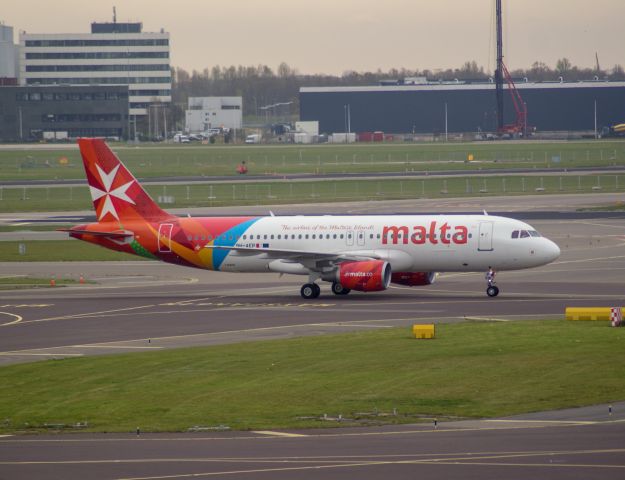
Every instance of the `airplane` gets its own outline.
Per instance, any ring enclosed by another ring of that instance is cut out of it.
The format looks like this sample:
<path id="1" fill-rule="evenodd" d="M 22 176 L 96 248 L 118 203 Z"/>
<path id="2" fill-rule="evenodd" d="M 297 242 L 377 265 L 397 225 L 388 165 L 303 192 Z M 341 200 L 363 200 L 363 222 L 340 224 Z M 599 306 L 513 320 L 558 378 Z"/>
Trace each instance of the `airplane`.
<path id="1" fill-rule="evenodd" d="M 351 291 L 372 292 L 387 290 L 391 283 L 413 287 L 433 284 L 439 272 L 480 272 L 493 268 L 498 271 L 525 269 L 548 264 L 560 256 L 560 248 L 525 222 L 499 216 L 483 215 L 360 215 L 286 216 L 180 217 L 168 213 L 159 207 L 101 138 L 80 138 L 78 142 L 98 222 L 66 228 L 69 236 L 114 250 L 184 266 L 227 272 L 271 272 L 300 275 L 308 277 L 300 292 L 304 299 L 314 299 L 320 296 L 319 281 L 330 282 L 333 294 L 344 295 Z M 488 281 L 487 296 L 492 297 L 499 295 L 499 287 Z"/>

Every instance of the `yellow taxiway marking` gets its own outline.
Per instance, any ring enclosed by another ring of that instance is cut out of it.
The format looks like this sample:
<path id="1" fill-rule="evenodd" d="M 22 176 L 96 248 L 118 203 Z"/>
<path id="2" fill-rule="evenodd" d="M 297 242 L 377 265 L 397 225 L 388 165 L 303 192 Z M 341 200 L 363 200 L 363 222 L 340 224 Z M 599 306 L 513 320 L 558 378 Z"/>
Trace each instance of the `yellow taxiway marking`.
<path id="1" fill-rule="evenodd" d="M 5 305 L 0 305 L 0 308 L 41 308 L 53 306 L 53 304 L 3 304 Z"/>
<path id="2" fill-rule="evenodd" d="M 28 323 L 34 323 L 51 321 L 62 320 L 67 320 L 83 318 L 87 318 L 106 314 L 136 310 L 154 307 L 157 305 L 140 305 L 142 306 L 131 307 L 93 312 L 87 312 L 83 313 L 64 316 L 51 317 L 33 320 L 29 320 L 22 322 L 23 324 Z"/>
<path id="3" fill-rule="evenodd" d="M 7 312 L 0 312 L 0 315 L 5 315 L 10 317 L 14 319 L 14 320 L 7 323 L 4 323 L 0 324 L 0 327 L 12 325 L 22 322 L 23 318 L 19 315 Z"/>
<path id="4" fill-rule="evenodd" d="M 464 320 L 471 321 L 476 321 L 495 322 L 508 322 L 511 320 L 501 318 L 483 317 L 471 316 L 467 316 L 462 318 L 466 319 Z"/>
<path id="5" fill-rule="evenodd" d="M 251 433 L 280 437 L 305 437 L 308 435 L 283 432 L 271 431 L 254 431 Z"/>

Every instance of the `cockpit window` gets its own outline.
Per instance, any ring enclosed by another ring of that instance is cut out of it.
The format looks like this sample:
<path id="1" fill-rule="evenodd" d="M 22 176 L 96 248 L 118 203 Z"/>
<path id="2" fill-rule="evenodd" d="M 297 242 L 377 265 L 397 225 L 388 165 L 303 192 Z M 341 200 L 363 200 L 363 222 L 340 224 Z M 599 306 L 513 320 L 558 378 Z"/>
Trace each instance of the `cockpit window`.
<path id="1" fill-rule="evenodd" d="M 534 230 L 530 230 L 529 233 L 532 237 L 541 237 L 540 233 Z"/>
<path id="2" fill-rule="evenodd" d="M 511 238 L 515 239 L 519 238 L 519 232 L 520 231 L 516 230 L 512 232 Z"/>
<path id="3" fill-rule="evenodd" d="M 530 236 L 528 232 L 529 231 L 522 230 L 520 233 L 520 238 L 528 238 Z"/>

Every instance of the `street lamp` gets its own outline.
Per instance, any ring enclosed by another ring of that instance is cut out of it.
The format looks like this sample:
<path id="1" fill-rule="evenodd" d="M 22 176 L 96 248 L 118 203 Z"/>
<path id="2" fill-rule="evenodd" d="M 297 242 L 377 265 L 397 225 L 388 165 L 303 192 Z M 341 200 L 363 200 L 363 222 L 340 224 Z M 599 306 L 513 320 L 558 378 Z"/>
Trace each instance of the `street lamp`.
<path id="1" fill-rule="evenodd" d="M 291 105 L 294 101 L 291 101 L 287 102 L 280 102 L 272 104 L 259 107 L 260 110 L 264 110 L 265 112 L 265 120 L 267 124 L 268 122 L 268 114 L 269 110 L 277 109 L 278 107 Z"/>

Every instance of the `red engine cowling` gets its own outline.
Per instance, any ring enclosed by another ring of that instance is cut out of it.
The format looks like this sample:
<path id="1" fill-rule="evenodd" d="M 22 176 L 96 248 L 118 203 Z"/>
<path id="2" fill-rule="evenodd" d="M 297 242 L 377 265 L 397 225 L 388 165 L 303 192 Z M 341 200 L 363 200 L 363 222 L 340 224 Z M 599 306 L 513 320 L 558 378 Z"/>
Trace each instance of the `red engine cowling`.
<path id="1" fill-rule="evenodd" d="M 340 264 L 337 274 L 337 280 L 343 287 L 348 289 L 367 292 L 374 291 L 381 291 L 387 289 L 391 280 L 391 268 L 389 263 L 381 260 L 372 260 L 370 261 L 344 262 Z"/>
<path id="2" fill-rule="evenodd" d="M 429 285 L 434 283 L 436 279 L 436 272 L 393 272 L 391 282 L 397 284 L 408 286 L 422 286 Z"/>

